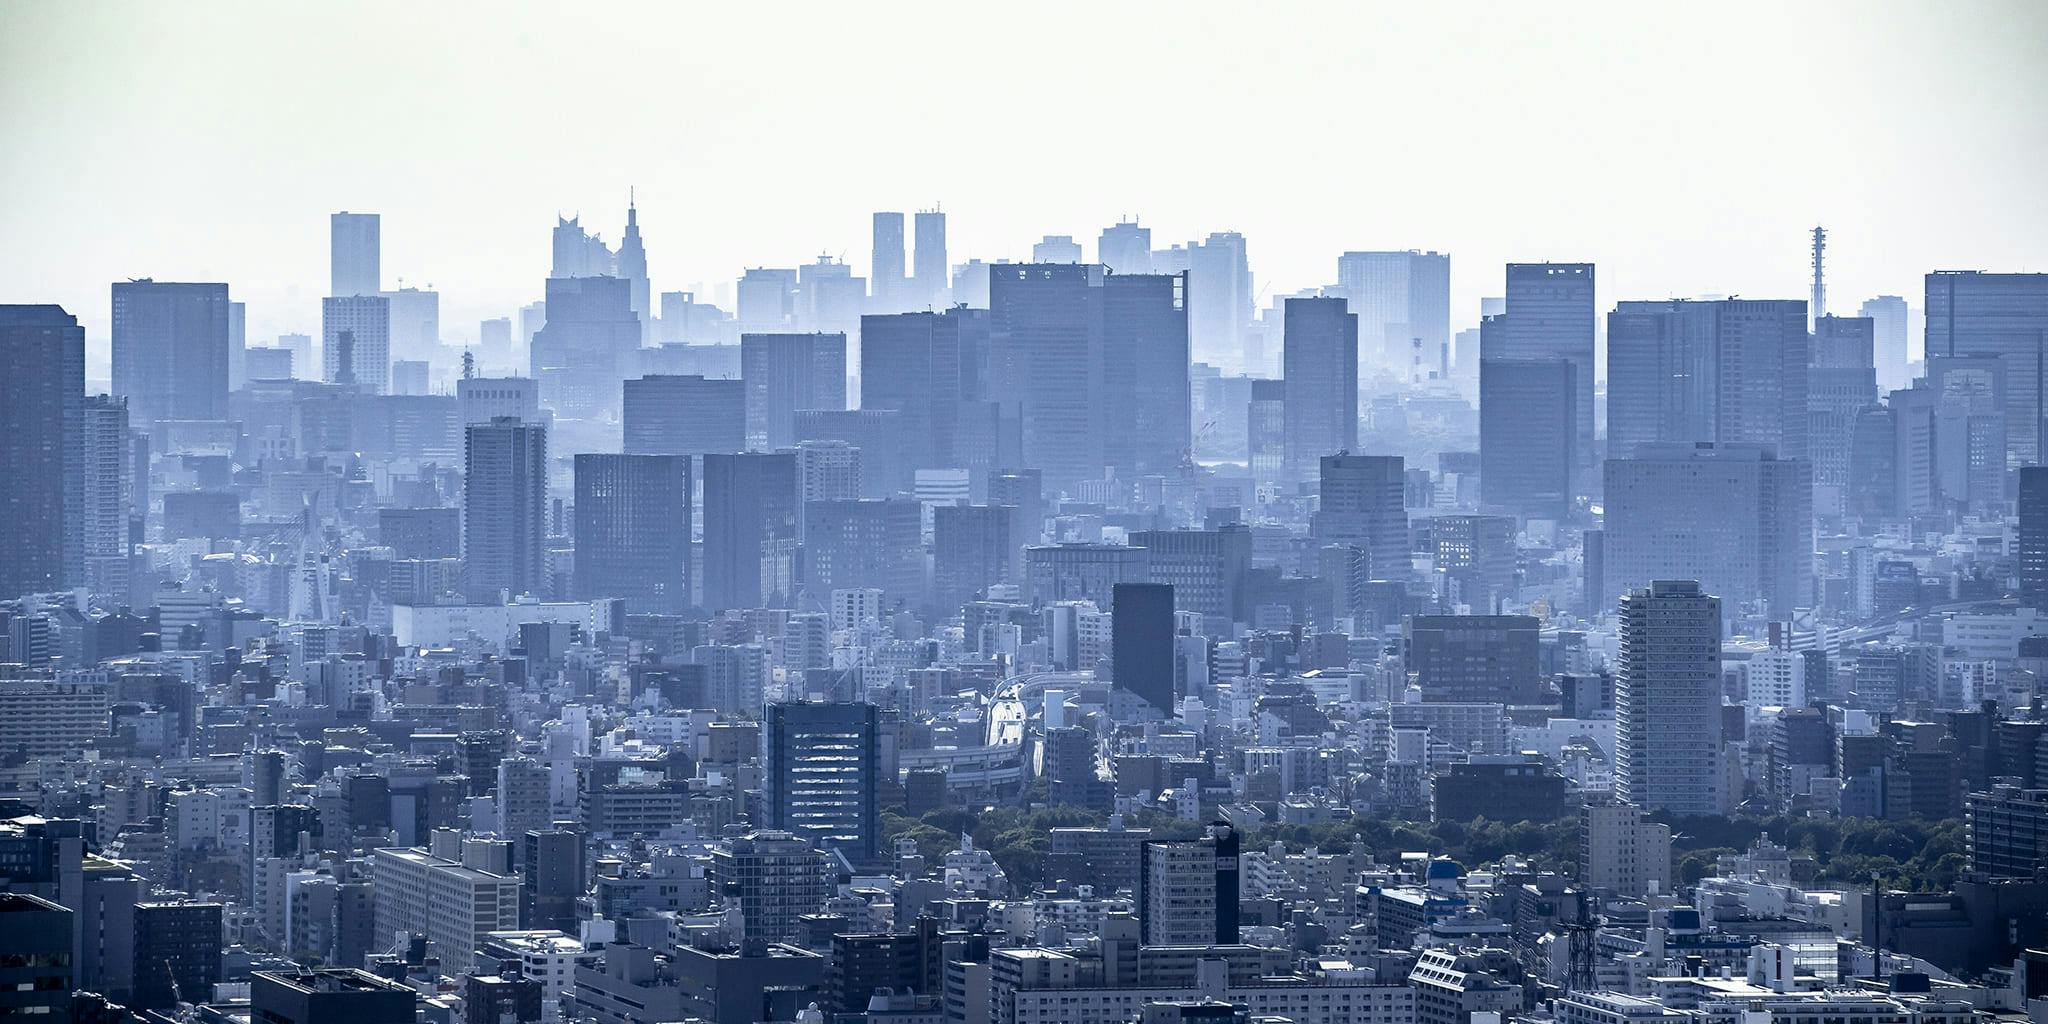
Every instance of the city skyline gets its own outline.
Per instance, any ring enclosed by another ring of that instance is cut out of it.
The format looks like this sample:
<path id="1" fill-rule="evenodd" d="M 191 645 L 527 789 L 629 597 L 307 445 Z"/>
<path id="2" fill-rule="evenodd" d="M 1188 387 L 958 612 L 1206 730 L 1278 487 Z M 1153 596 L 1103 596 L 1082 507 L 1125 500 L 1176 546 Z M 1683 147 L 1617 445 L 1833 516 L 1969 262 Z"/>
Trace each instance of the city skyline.
<path id="1" fill-rule="evenodd" d="M 793 33 L 742 12 L 692 12 L 688 37 L 748 39 L 745 56 L 707 44 L 679 63 L 663 49 L 683 20 L 658 8 L 620 9 L 596 24 L 521 7 L 487 21 L 452 8 L 405 12 L 413 32 L 379 32 L 375 6 L 332 24 L 313 14 L 225 4 L 184 12 L 14 8 L 0 14 L 0 59 L 15 69 L 0 92 L 0 125 L 20 148 L 0 169 L 0 189 L 38 200 L 0 210 L 0 270 L 10 301 L 55 300 L 81 317 L 95 378 L 106 361 L 109 280 L 230 281 L 256 344 L 286 332 L 317 333 L 333 211 L 377 211 L 384 221 L 384 286 L 436 286 L 451 342 L 541 297 L 553 215 L 576 215 L 616 246 L 635 192 L 654 289 L 728 293 L 745 266 L 794 266 L 827 252 L 867 273 L 872 210 L 946 209 L 952 259 L 1025 260 L 1040 236 L 1069 233 L 1085 244 L 1124 216 L 1140 217 L 1158 248 L 1232 229 L 1246 236 L 1258 301 L 1334 282 L 1343 251 L 1417 248 L 1451 254 L 1453 330 L 1476 323 L 1478 298 L 1501 294 L 1500 265 L 1515 261 L 1586 261 L 1601 266 L 1599 310 L 1620 300 L 1723 295 L 1792 299 L 1806 294 L 1806 230 L 1828 225 L 1831 306 L 1841 313 L 1880 293 L 1915 297 L 1920 273 L 1934 269 L 2041 270 L 2048 201 L 2025 181 L 2048 153 L 2048 80 L 2024 45 L 2048 32 L 2048 10 L 2025 4 L 1977 4 L 1859 22 L 1851 6 L 1802 6 L 1730 50 L 1693 51 L 1697 20 L 1678 12 L 1591 10 L 1561 20 L 1494 7 L 1483 17 L 1370 9 L 1267 12 L 1250 25 L 1201 7 L 1178 33 L 1160 34 L 1132 11 L 1091 11 L 1092 33 L 1062 35 L 1057 22 L 1000 25 L 1009 44 L 992 55 L 970 43 L 995 23 L 902 11 L 869 19 L 823 10 Z M 603 58 L 625 104 L 595 104 L 532 70 L 550 46 Z M 1136 120 L 1084 96 L 1159 96 L 1159 117 Z M 382 51 L 391 71 L 355 82 L 343 54 Z M 553 148 L 533 129 L 578 118 L 578 145 Z M 346 117 L 351 145 L 336 148 L 325 122 Z M 291 42 L 316 29 L 332 38 L 310 53 Z M 395 117 L 424 102 L 460 116 Z M 870 47 L 904 54 L 902 62 L 858 60 Z M 1038 96 L 1028 103 L 988 102 L 1008 88 Z M 446 39 L 473 44 L 449 61 Z M 195 125 L 173 114 L 216 111 Z"/>

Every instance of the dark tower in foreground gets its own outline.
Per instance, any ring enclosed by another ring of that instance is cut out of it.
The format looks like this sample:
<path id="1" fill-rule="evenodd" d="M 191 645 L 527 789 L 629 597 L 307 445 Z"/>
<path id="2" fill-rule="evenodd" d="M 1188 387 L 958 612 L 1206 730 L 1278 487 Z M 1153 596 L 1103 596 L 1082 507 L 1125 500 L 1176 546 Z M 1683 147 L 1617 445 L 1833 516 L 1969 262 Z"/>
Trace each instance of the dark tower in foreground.
<path id="1" fill-rule="evenodd" d="M 0 358 L 6 369 L 0 373 L 0 599 L 63 588 L 81 571 L 83 533 L 79 530 L 83 479 L 79 438 L 83 411 L 84 333 L 76 318 L 56 305 L 0 305 Z"/>
<path id="2" fill-rule="evenodd" d="M 684 613 L 690 606 L 691 473 L 688 455 L 576 454 L 574 462 L 575 490 L 575 595 L 582 600 L 619 596 L 633 612 Z"/>

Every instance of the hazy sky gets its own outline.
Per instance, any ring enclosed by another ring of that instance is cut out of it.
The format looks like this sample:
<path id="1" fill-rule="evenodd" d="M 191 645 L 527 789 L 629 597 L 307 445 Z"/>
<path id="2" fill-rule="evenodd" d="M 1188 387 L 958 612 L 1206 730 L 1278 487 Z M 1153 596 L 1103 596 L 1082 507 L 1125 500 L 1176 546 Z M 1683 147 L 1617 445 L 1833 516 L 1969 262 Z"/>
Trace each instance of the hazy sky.
<path id="1" fill-rule="evenodd" d="M 730 281 L 746 265 L 793 265 L 829 251 L 867 272 L 868 212 L 943 204 L 952 222 L 952 257 L 1023 258 L 1041 234 L 1072 234 L 1086 243 L 1122 213 L 1142 217 L 1159 247 L 1222 229 L 1245 232 L 1262 295 L 1328 283 L 1345 248 L 1433 248 L 1453 254 L 1455 324 L 1470 323 L 1509 259 L 1598 261 L 1601 301 L 1708 293 L 1805 297 L 1807 229 L 1829 226 L 1832 307 L 1842 313 L 1878 292 L 1916 296 L 1928 268 L 2048 270 L 2048 2 L 1518 5 L 988 4 L 100 4 L 0 1 L 0 302 L 61 302 L 103 346 L 113 279 L 225 280 L 249 307 L 249 341 L 316 327 L 328 272 L 327 214 L 342 209 L 382 213 L 385 285 L 430 283 L 441 290 L 443 334 L 453 341 L 542 294 L 554 214 L 579 211 L 616 243 L 628 186 L 636 186 L 655 291 Z"/>

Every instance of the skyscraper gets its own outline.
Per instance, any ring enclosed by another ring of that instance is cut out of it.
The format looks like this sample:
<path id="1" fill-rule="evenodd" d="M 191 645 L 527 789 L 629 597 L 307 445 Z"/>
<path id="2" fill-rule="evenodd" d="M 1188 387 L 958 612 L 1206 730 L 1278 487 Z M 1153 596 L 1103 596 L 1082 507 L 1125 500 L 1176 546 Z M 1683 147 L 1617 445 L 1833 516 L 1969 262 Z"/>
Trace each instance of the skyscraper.
<path id="1" fill-rule="evenodd" d="M 872 217 L 872 255 L 870 281 L 875 308 L 885 312 L 893 312 L 906 297 L 906 256 L 904 216 L 901 212 L 875 212 Z"/>
<path id="2" fill-rule="evenodd" d="M 1909 361 L 1909 310 L 1907 301 L 1902 296 L 1880 296 L 1863 302 L 1859 313 L 1873 321 L 1874 361 L 1879 388 L 1887 391 L 1907 386 L 1910 382 Z"/>
<path id="3" fill-rule="evenodd" d="M 354 214 L 344 211 L 330 215 L 330 257 L 331 279 L 329 295 L 338 297 L 374 295 L 381 291 L 381 219 L 379 214 Z"/>
<path id="4" fill-rule="evenodd" d="M 331 382 L 350 384 L 365 394 L 384 394 L 388 392 L 390 361 L 390 302 L 379 294 L 324 297 L 322 313 L 322 360 L 325 379 Z"/>
<path id="5" fill-rule="evenodd" d="M 846 406 L 846 336 L 841 333 L 749 333 L 741 338 L 741 365 L 746 394 L 747 433 L 750 446 L 763 451 L 786 447 L 796 443 L 796 413 L 807 410 L 843 410 Z"/>
<path id="6" fill-rule="evenodd" d="M 2048 611 L 2048 467 L 2030 466 L 2019 469 L 2018 502 L 2018 525 L 2016 538 L 2020 601 L 2025 606 Z"/>
<path id="7" fill-rule="evenodd" d="M 1191 453 L 1189 350 L 1188 274 L 1172 275 L 1106 274 L 1101 278 L 1103 439 L 1105 462 L 1125 478 L 1176 472 Z"/>
<path id="8" fill-rule="evenodd" d="M 1659 580 L 1694 579 L 1721 598 L 1741 604 L 1766 599 L 1772 614 L 1782 616 L 1813 603 L 1811 568 L 1814 548 L 1810 465 L 1804 460 L 1780 459 L 1760 445 L 1643 444 L 1628 458 L 1609 458 L 1605 464 L 1604 578 L 1610 593 L 1625 592 Z"/>
<path id="9" fill-rule="evenodd" d="M 821 849 L 841 851 L 855 866 L 874 862 L 880 837 L 877 785 L 881 767 L 879 719 L 875 705 L 863 703 L 776 703 L 768 706 L 761 729 L 763 805 L 767 808 L 770 827 L 795 834 Z"/>
<path id="10" fill-rule="evenodd" d="M 1079 480 L 1099 477 L 1104 463 L 1102 268 L 1097 265 L 1054 265 L 1020 264 L 990 268 L 991 378 L 1004 381 L 1018 408 L 1024 464 L 1038 468 L 1055 487 L 1071 487 Z"/>
<path id="11" fill-rule="evenodd" d="M 1591 264 L 1509 263 L 1506 272 L 1506 306 L 1497 349 L 1490 348 L 1484 355 L 1513 359 L 1566 359 L 1573 367 L 1574 411 L 1578 424 L 1575 453 L 1581 464 L 1590 464 L 1594 450 L 1595 320 L 1595 267 Z"/>
<path id="12" fill-rule="evenodd" d="M 1404 458 L 1397 456 L 1325 455 L 1320 461 L 1319 506 L 1312 520 L 1311 533 L 1318 546 L 1341 545 L 1362 549 L 1369 555 L 1370 578 L 1378 580 L 1405 580 L 1412 574 L 1405 497 Z"/>
<path id="13" fill-rule="evenodd" d="M 1735 300 L 1622 302 L 1609 317 L 1609 456 L 1627 458 L 1637 445 L 1657 442 L 1767 445 L 1781 458 L 1807 458 L 1809 425 L 1808 384 L 1809 359 L 1806 308 L 1804 300 Z M 1854 347 L 1853 342 L 1830 335 L 1830 351 Z"/>
<path id="14" fill-rule="evenodd" d="M 2026 274 L 1940 271 L 1928 274 L 1925 280 L 1925 357 L 1930 361 L 1939 356 L 1993 356 L 2006 363 L 2005 396 L 2009 466 L 2041 463 L 2044 451 L 2043 432 L 2048 429 L 2048 408 L 2044 408 L 2041 366 L 2048 350 L 2048 273 Z"/>
<path id="15" fill-rule="evenodd" d="M 792 597 L 795 585 L 798 509 L 797 457 L 792 453 L 744 453 L 703 455 L 703 605 L 709 611 L 785 604 Z"/>
<path id="16" fill-rule="evenodd" d="M 911 498 L 868 499 L 806 501 L 803 512 L 803 542 L 806 590 L 814 596 L 827 597 L 836 589 L 880 588 L 891 602 L 904 602 L 914 608 L 922 605 L 924 570 L 921 503 Z"/>
<path id="17" fill-rule="evenodd" d="M 467 426 L 463 510 L 464 591 L 471 602 L 494 603 L 506 595 L 536 594 L 543 590 L 546 528 L 545 523 L 547 482 L 546 427 L 501 416 L 486 424 Z"/>
<path id="18" fill-rule="evenodd" d="M 129 528 L 133 507 L 128 481 L 132 466 L 131 436 L 125 400 L 98 394 L 84 399 L 80 421 L 79 459 L 82 471 L 82 521 L 80 525 L 85 586 L 96 595 L 128 595 L 130 551 Z"/>
<path id="19" fill-rule="evenodd" d="M 0 405 L 0 599 L 60 589 L 75 580 L 82 567 L 84 533 L 79 527 L 84 497 L 81 433 L 84 377 L 84 331 L 75 318 L 56 305 L 0 305 Z"/>
<path id="20" fill-rule="evenodd" d="M 1283 362 L 1286 464 L 1291 478 L 1305 481 L 1324 456 L 1356 448 L 1358 420 L 1358 321 L 1342 298 L 1289 298 L 1285 303 Z"/>
<path id="21" fill-rule="evenodd" d="M 940 313 L 924 312 L 862 317 L 859 369 L 862 410 L 900 410 L 903 434 L 913 449 L 910 453 L 911 469 L 941 467 L 982 468 L 991 454 L 973 443 L 975 411 L 982 409 L 983 387 L 988 371 L 990 321 L 988 311 L 957 306 Z"/>
<path id="22" fill-rule="evenodd" d="M 918 211 L 914 217 L 915 244 L 914 259 L 914 302 L 928 309 L 945 309 L 950 283 L 950 267 L 948 263 L 946 217 L 941 210 Z"/>
<path id="23" fill-rule="evenodd" d="M 577 599 L 624 598 L 629 611 L 679 614 L 690 608 L 691 480 L 689 456 L 669 454 L 580 454 L 575 455 L 575 592 Z"/>
<path id="24" fill-rule="evenodd" d="M 653 375 L 623 381 L 623 445 L 627 454 L 696 455 L 744 451 L 746 446 L 745 384 L 738 379 L 710 379 L 694 375 Z"/>
<path id="25" fill-rule="evenodd" d="M 933 509 L 933 580 L 932 607 L 941 617 L 950 617 L 966 602 L 982 596 L 991 584 L 1017 580 L 1022 547 L 1017 522 L 1019 511 L 1010 505 L 949 505 Z"/>
<path id="26" fill-rule="evenodd" d="M 1236 232 L 1216 232 L 1199 242 L 1190 241 L 1184 249 L 1168 250 L 1168 256 L 1179 256 L 1184 265 L 1160 266 L 1158 253 L 1154 258 L 1154 270 L 1165 273 L 1188 272 L 1188 303 L 1191 350 L 1195 358 L 1213 365 L 1240 367 L 1246 366 L 1245 329 L 1251 322 L 1254 304 L 1254 290 L 1244 236 Z"/>
<path id="27" fill-rule="evenodd" d="M 1574 494 L 1572 480 L 1578 464 L 1575 367 L 1566 359 L 1480 359 L 1480 485 L 1482 505 L 1521 517 L 1563 519 L 1570 515 Z"/>
<path id="28" fill-rule="evenodd" d="M 1113 678 L 1115 686 L 1141 697 L 1162 714 L 1171 718 L 1176 708 L 1174 642 L 1174 588 L 1169 584 L 1119 582 L 1112 585 L 1114 612 L 1111 626 Z"/>
<path id="29" fill-rule="evenodd" d="M 1151 245 L 1151 230 L 1133 220 L 1120 222 L 1102 230 L 1098 242 L 1098 261 L 1114 274 L 1150 274 L 1152 270 Z"/>
<path id="30" fill-rule="evenodd" d="M 146 426 L 164 420 L 221 420 L 227 418 L 230 310 L 226 283 L 160 283 L 145 279 L 112 284 L 112 369 L 114 394 L 128 398 L 131 418 Z"/>
<path id="31" fill-rule="evenodd" d="M 1662 580 L 1631 590 L 1620 602 L 1620 665 L 1615 683 L 1616 721 L 1615 796 L 1646 811 L 1666 810 L 1679 815 L 1718 815 L 1728 813 L 1732 805 L 1723 783 L 1723 751 L 1720 598 L 1709 595 L 1697 582 Z"/>
<path id="32" fill-rule="evenodd" d="M 641 343 L 641 319 L 632 306 L 632 282 L 622 278 L 602 276 L 550 277 L 546 287 L 546 322 L 535 335 L 530 349 L 530 375 L 538 381 L 542 402 L 561 416 L 580 418 L 595 417 L 619 408 L 622 381 L 631 370 Z"/>
<path id="33" fill-rule="evenodd" d="M 616 256 L 616 275 L 629 283 L 629 306 L 641 321 L 643 339 L 651 328 L 653 311 L 651 300 L 646 253 L 637 220 L 637 209 L 630 197 L 626 223 L 620 247 Z"/>
<path id="34" fill-rule="evenodd" d="M 1338 259 L 1338 288 L 1359 318 L 1359 337 L 1364 350 L 1360 368 L 1370 367 L 1392 372 L 1405 382 L 1417 346 L 1431 367 L 1450 340 L 1449 255 L 1410 250 L 1346 252 Z"/>

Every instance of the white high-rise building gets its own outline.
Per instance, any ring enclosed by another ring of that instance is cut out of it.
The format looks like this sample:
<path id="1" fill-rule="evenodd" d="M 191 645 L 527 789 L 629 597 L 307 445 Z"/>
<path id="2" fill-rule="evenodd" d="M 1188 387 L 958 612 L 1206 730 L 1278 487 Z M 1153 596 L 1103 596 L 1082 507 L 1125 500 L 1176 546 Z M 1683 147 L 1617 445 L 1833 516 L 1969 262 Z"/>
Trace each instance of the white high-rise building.
<path id="1" fill-rule="evenodd" d="M 390 301 L 383 296 L 374 294 L 323 298 L 322 335 L 323 378 L 331 382 L 353 383 L 366 394 L 385 394 L 388 389 L 390 360 Z M 344 351 L 348 354 L 347 365 L 342 364 Z"/>

